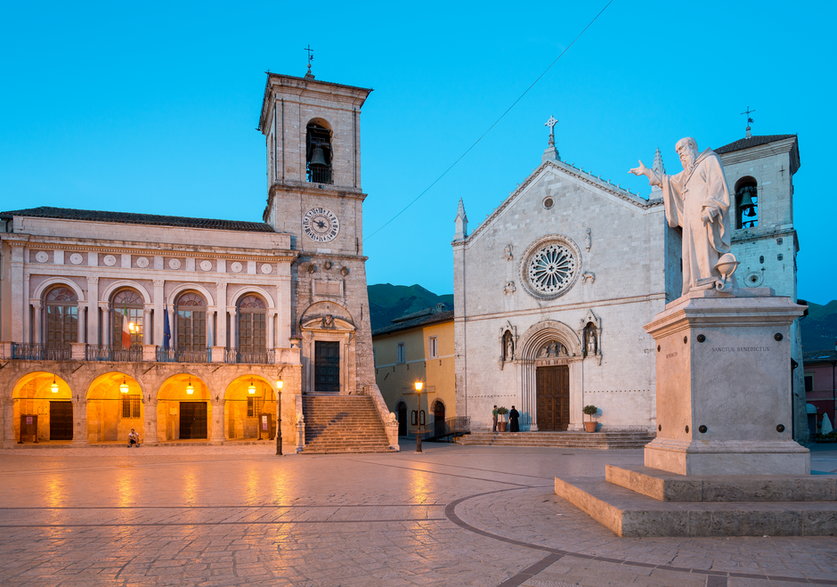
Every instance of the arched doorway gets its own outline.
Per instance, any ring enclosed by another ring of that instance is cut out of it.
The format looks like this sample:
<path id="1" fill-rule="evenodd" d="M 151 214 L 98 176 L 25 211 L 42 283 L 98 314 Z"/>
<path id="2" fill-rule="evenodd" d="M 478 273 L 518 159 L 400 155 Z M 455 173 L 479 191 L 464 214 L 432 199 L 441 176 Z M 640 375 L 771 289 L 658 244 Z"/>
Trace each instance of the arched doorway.
<path id="1" fill-rule="evenodd" d="M 126 442 L 131 429 L 135 430 L 143 437 L 143 422 L 144 408 L 139 384 L 135 379 L 121 372 L 112 372 L 97 377 L 91 384 L 87 393 L 87 416 L 88 442 L 93 443 L 116 442 Z"/>
<path id="2" fill-rule="evenodd" d="M 15 386 L 12 396 L 13 404 L 13 431 L 18 443 L 35 443 L 51 441 L 71 441 L 73 437 L 73 410 L 71 390 L 67 382 L 54 374 L 45 372 L 35 372 L 22 377 Z"/>
<path id="3" fill-rule="evenodd" d="M 434 436 L 443 436 L 445 433 L 445 406 L 442 401 L 437 399 L 434 402 L 432 407 L 434 419 Z"/>
<path id="4" fill-rule="evenodd" d="M 173 376 L 165 381 L 158 392 L 157 413 L 157 436 L 160 441 L 187 440 L 204 440 L 209 438 L 209 423 L 211 419 L 211 407 L 209 391 L 205 383 L 195 376 L 186 373 Z"/>
<path id="5" fill-rule="evenodd" d="M 407 436 L 407 407 L 405 402 L 399 401 L 396 408 L 397 412 L 398 432 L 399 436 Z"/>
<path id="6" fill-rule="evenodd" d="M 276 430 L 276 414 L 277 408 L 274 390 L 270 383 L 264 379 L 256 376 L 242 376 L 233 381 L 225 391 L 225 431 L 226 439 L 233 440 L 271 440 L 275 438 Z"/>
<path id="7" fill-rule="evenodd" d="M 530 327 L 522 338 L 521 351 L 521 377 L 522 383 L 521 424 L 524 429 L 543 431 L 562 431 L 579 426 L 581 421 L 579 369 L 583 360 L 581 341 L 577 333 L 564 323 L 551 320 L 544 320 Z"/>

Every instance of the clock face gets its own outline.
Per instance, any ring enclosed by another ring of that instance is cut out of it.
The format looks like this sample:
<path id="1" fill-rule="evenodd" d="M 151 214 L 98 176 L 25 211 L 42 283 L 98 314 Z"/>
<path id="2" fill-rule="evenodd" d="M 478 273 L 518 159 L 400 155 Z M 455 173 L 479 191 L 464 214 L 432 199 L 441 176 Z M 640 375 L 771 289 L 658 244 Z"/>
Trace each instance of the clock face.
<path id="1" fill-rule="evenodd" d="M 303 217 L 302 223 L 303 229 L 306 235 L 313 240 L 320 242 L 327 242 L 333 240 L 337 235 L 339 231 L 339 222 L 337 216 L 330 210 L 320 207 L 315 207 L 308 211 Z"/>

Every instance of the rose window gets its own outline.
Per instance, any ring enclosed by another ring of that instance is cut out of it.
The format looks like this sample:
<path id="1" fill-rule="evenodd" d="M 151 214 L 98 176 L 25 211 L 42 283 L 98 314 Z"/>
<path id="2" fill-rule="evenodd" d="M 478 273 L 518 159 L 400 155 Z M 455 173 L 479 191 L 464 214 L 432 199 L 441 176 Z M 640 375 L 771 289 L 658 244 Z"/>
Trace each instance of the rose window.
<path id="1" fill-rule="evenodd" d="M 546 296 L 556 296 L 565 290 L 572 282 L 575 276 L 577 263 L 575 256 L 569 247 L 559 243 L 550 243 L 539 248 L 530 257 L 527 271 L 529 282 L 535 291 Z"/>

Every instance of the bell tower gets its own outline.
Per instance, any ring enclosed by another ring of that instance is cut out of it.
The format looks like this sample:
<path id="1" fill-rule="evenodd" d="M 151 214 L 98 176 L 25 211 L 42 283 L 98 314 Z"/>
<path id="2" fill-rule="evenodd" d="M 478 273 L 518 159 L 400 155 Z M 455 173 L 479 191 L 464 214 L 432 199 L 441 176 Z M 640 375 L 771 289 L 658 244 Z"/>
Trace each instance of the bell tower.
<path id="1" fill-rule="evenodd" d="M 303 367 L 302 393 L 307 394 L 372 395 L 384 416 L 388 413 L 375 383 L 365 266 L 362 245 L 362 205 L 366 196 L 361 189 L 360 164 L 360 110 L 371 90 L 363 88 L 316 80 L 310 71 L 304 78 L 268 73 L 261 113 L 259 128 L 266 138 L 268 194 L 264 218 L 276 231 L 291 234 L 291 247 L 298 252 L 291 275 L 292 339 L 299 345 Z"/>

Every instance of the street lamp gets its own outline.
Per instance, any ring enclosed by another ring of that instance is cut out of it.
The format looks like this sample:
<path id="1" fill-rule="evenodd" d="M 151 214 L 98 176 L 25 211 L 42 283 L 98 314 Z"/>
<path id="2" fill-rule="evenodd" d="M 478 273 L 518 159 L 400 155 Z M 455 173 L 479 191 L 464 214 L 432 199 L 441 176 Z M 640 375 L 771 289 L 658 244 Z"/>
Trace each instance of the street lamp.
<path id="1" fill-rule="evenodd" d="M 277 396 L 277 413 L 276 436 L 276 455 L 282 456 L 283 450 L 281 424 L 281 394 L 284 384 L 283 380 L 276 380 Z"/>
<path id="2" fill-rule="evenodd" d="M 417 396 L 417 403 L 416 422 L 417 426 L 416 437 L 416 452 L 418 453 L 422 452 L 421 426 L 421 419 L 420 415 L 421 409 L 421 395 L 420 395 L 424 385 L 422 381 L 419 380 L 415 381 L 414 386 Z"/>

